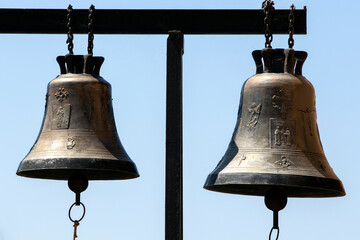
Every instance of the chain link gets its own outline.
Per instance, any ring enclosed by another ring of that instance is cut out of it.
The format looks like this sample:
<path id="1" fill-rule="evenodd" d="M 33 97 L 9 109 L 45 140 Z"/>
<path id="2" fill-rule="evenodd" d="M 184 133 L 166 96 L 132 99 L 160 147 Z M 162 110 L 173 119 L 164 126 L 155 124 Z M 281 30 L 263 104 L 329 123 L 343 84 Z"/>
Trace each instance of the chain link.
<path id="1" fill-rule="evenodd" d="M 264 11 L 265 15 L 264 21 L 265 29 L 265 36 L 266 40 L 265 44 L 265 48 L 271 48 L 271 43 L 273 39 L 272 32 L 271 34 L 270 27 L 270 19 L 269 14 L 270 16 L 270 11 L 274 9 L 273 4 L 274 6 L 274 2 L 270 0 L 266 0 L 262 3 L 262 7 Z"/>
<path id="2" fill-rule="evenodd" d="M 73 39 L 72 22 L 72 12 L 73 10 L 72 5 L 69 4 L 68 8 L 67 9 L 67 28 L 68 30 L 67 35 L 67 39 L 66 43 L 68 44 L 68 48 L 69 54 L 73 54 Z"/>
<path id="3" fill-rule="evenodd" d="M 94 38 L 93 29 L 93 25 L 94 13 L 95 9 L 94 5 L 91 5 L 89 9 L 88 21 L 88 54 L 93 54 L 93 42 Z"/>
<path id="4" fill-rule="evenodd" d="M 294 13 L 295 7 L 293 3 L 290 8 L 289 21 L 289 37 L 288 42 L 289 48 L 293 48 L 294 44 L 293 33 L 294 35 L 294 19 L 295 21 Z"/>

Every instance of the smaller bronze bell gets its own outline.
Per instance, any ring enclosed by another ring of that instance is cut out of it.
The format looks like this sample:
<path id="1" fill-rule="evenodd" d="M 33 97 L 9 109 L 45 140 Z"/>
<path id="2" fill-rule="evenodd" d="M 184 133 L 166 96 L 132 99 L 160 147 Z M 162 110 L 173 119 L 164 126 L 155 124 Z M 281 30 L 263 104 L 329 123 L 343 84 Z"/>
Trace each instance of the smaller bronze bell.
<path id="1" fill-rule="evenodd" d="M 62 74 L 49 83 L 46 96 L 45 114 L 40 133 L 34 145 L 24 160 L 20 164 L 16 174 L 24 177 L 66 180 L 75 175 L 83 175 L 89 180 L 131 179 L 139 176 L 136 166 L 128 156 L 119 139 L 114 120 L 111 93 L 111 85 L 98 75 L 104 59 L 103 57 L 94 57 L 90 54 L 85 56 L 68 54 L 57 58 Z"/>
<path id="2" fill-rule="evenodd" d="M 342 184 L 330 166 L 325 156 L 320 139 L 316 120 L 315 93 L 312 85 L 302 74 L 302 66 L 307 56 L 307 52 L 297 51 L 290 49 L 277 49 L 267 48 L 260 51 L 254 51 L 253 55 L 257 68 L 257 74 L 248 79 L 244 84 L 241 93 L 237 123 L 227 151 L 217 166 L 209 175 L 203 188 L 214 191 L 239 194 L 265 196 L 270 189 L 277 187 L 285 191 L 287 197 L 326 197 L 345 196 L 345 191 Z"/>

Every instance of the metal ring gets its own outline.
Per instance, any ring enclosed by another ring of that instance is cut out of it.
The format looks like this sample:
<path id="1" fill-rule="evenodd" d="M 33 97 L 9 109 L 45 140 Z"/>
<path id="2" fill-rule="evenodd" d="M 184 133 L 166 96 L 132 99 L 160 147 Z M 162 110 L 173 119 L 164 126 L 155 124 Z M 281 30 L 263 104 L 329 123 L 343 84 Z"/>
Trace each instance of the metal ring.
<path id="1" fill-rule="evenodd" d="M 80 219 L 78 220 L 73 220 L 71 216 L 71 212 L 72 208 L 77 204 L 75 203 L 73 203 L 70 208 L 68 213 L 69 219 L 73 222 L 77 222 L 75 221 L 79 222 L 84 218 L 86 210 L 84 205 L 81 201 L 80 204 L 83 208 L 83 213 Z"/>
<path id="2" fill-rule="evenodd" d="M 270 232 L 269 236 L 269 240 L 271 240 L 272 231 L 275 229 L 277 229 L 277 233 L 276 240 L 278 240 L 280 230 L 278 229 L 280 228 L 275 228 L 273 227 Z"/>

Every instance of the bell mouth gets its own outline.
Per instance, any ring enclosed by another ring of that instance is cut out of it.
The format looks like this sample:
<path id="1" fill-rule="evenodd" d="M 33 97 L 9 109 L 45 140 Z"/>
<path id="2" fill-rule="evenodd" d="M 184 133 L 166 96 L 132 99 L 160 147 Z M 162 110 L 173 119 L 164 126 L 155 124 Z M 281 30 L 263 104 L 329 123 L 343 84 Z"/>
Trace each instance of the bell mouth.
<path id="1" fill-rule="evenodd" d="M 132 161 L 111 160 L 101 159 L 92 159 L 86 158 L 82 159 L 78 158 L 73 159 L 69 158 L 64 159 L 60 158 L 53 159 L 40 159 L 36 160 L 32 159 L 28 161 L 22 161 L 16 174 L 24 177 L 45 179 L 62 180 L 68 180 L 70 176 L 74 175 L 76 173 L 80 173 L 86 176 L 90 180 L 122 180 L 131 179 L 139 177 L 137 169 L 135 165 Z"/>
<path id="2" fill-rule="evenodd" d="M 219 176 L 211 174 L 208 177 L 204 186 L 205 189 L 213 191 L 226 193 L 248 195 L 259 196 L 263 196 L 273 187 L 279 187 L 284 190 L 288 197 L 311 197 L 315 198 L 328 197 L 336 197 L 345 196 L 346 193 L 340 180 L 336 179 L 316 177 L 311 176 L 271 174 L 245 173 L 238 173 L 234 174 L 223 174 Z"/>

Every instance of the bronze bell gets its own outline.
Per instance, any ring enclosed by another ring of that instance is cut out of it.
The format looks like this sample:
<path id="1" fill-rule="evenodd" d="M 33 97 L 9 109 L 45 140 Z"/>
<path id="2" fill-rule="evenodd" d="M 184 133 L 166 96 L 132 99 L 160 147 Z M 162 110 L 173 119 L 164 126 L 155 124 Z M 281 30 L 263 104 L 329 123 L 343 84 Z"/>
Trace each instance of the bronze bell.
<path id="1" fill-rule="evenodd" d="M 40 133 L 34 145 L 17 170 L 17 174 L 24 177 L 51 179 L 67 180 L 72 176 L 80 174 L 86 176 L 87 180 L 94 180 L 131 179 L 139 176 L 136 166 L 128 156 L 119 139 L 117 132 L 113 114 L 111 91 L 111 85 L 98 75 L 104 59 L 103 57 L 94 57 L 90 55 L 75 55 L 69 54 L 57 58 L 62 73 L 49 83 L 46 96 L 45 113 Z"/>
<path id="2" fill-rule="evenodd" d="M 335 174 L 325 156 L 320 139 L 316 120 L 315 93 L 312 85 L 302 74 L 302 66 L 307 56 L 306 52 L 289 49 L 278 49 L 267 48 L 252 52 L 257 68 L 257 74 L 248 79 L 244 84 L 242 88 L 237 123 L 229 146 L 225 154 L 217 166 L 209 175 L 205 183 L 204 188 L 215 191 L 228 193 L 263 196 L 273 187 L 280 187 L 288 197 L 327 197 L 344 196 L 345 192 L 342 183 Z"/>

